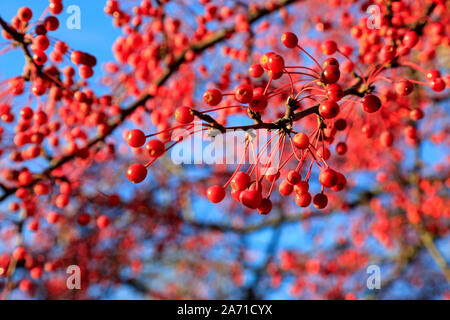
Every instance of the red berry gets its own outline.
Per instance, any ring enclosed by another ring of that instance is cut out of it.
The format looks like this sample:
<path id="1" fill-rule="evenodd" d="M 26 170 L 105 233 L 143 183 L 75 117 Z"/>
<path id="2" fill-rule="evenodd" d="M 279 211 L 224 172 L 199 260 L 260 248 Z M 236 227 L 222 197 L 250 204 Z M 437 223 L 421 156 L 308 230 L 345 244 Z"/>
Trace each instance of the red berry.
<path id="1" fill-rule="evenodd" d="M 50 43 L 48 39 L 45 35 L 37 35 L 33 40 L 33 44 L 37 50 L 42 51 L 44 51 L 49 47 Z"/>
<path id="2" fill-rule="evenodd" d="M 347 127 L 347 121 L 345 119 L 341 118 L 335 121 L 334 126 L 336 129 L 336 130 L 340 131 L 344 131 Z"/>
<path id="3" fill-rule="evenodd" d="M 404 36 L 402 41 L 403 45 L 410 49 L 411 49 L 418 43 L 419 39 L 419 37 L 415 31 L 408 31 Z"/>
<path id="4" fill-rule="evenodd" d="M 305 192 L 307 193 L 298 194 L 296 195 L 295 200 L 296 204 L 300 207 L 307 207 L 310 205 L 312 198 L 309 192 Z"/>
<path id="5" fill-rule="evenodd" d="M 42 51 L 36 51 L 33 56 L 33 58 L 34 62 L 38 65 L 44 65 L 47 61 L 47 55 Z"/>
<path id="6" fill-rule="evenodd" d="M 235 99 L 241 103 L 246 104 L 250 102 L 252 100 L 253 96 L 253 89 L 250 85 L 246 84 L 242 84 L 238 86 L 237 86 L 235 90 Z"/>
<path id="7" fill-rule="evenodd" d="M 145 134 L 140 130 L 136 129 L 133 129 L 129 131 L 126 139 L 128 144 L 129 145 L 134 148 L 138 148 L 143 146 L 146 140 Z"/>
<path id="8" fill-rule="evenodd" d="M 298 194 L 303 194 L 308 192 L 309 190 L 309 183 L 306 181 L 301 181 L 294 186 L 294 191 Z"/>
<path id="9" fill-rule="evenodd" d="M 331 55 L 335 53 L 337 50 L 337 45 L 335 41 L 331 40 L 328 40 L 324 42 L 321 47 L 322 52 L 327 55 Z"/>
<path id="10" fill-rule="evenodd" d="M 328 203 L 328 198 L 325 194 L 319 193 L 314 196 L 313 201 L 314 206 L 319 209 L 322 209 L 326 207 Z"/>
<path id="11" fill-rule="evenodd" d="M 270 70 L 273 74 L 277 74 L 282 72 L 284 70 L 285 64 L 283 57 L 277 54 L 272 54 L 269 58 L 269 60 L 267 64 L 268 70 Z"/>
<path id="12" fill-rule="evenodd" d="M 230 184 L 233 190 L 236 190 L 241 191 L 246 189 L 249 185 L 251 180 L 249 176 L 249 175 L 244 172 L 240 171 L 239 173 L 238 171 L 231 181 Z"/>
<path id="13" fill-rule="evenodd" d="M 344 175 L 338 172 L 336 172 L 337 177 L 337 181 L 335 185 L 331 188 L 332 190 L 337 192 L 342 190 L 346 187 L 347 183 L 347 181 Z"/>
<path id="14" fill-rule="evenodd" d="M 334 186 L 337 182 L 337 175 L 335 171 L 329 168 L 326 169 L 321 171 L 320 175 L 319 176 L 319 182 L 325 187 L 330 188 Z"/>
<path id="15" fill-rule="evenodd" d="M 268 99 L 266 95 L 263 95 L 263 93 L 258 91 L 255 89 L 253 95 L 252 101 L 249 104 L 250 109 L 255 112 L 260 112 L 264 111 L 268 104 Z"/>
<path id="16" fill-rule="evenodd" d="M 393 133 L 386 131 L 382 133 L 380 137 L 380 141 L 383 146 L 388 147 L 392 146 L 394 139 Z"/>
<path id="17" fill-rule="evenodd" d="M 327 58 L 323 63 L 322 68 L 323 66 L 323 69 L 327 68 L 329 66 L 334 66 L 339 67 L 339 63 L 337 59 L 333 58 Z"/>
<path id="18" fill-rule="evenodd" d="M 263 54 L 260 59 L 260 64 L 265 70 L 269 70 L 269 65 L 268 67 L 270 57 L 276 53 L 272 52 L 269 52 L 264 54 Z"/>
<path id="19" fill-rule="evenodd" d="M 222 100 L 222 96 L 223 98 L 221 91 L 217 89 L 207 89 L 203 95 L 203 99 L 207 105 L 208 104 L 210 106 L 215 106 L 219 104 Z"/>
<path id="20" fill-rule="evenodd" d="M 79 72 L 80 76 L 84 79 L 87 79 L 93 76 L 94 72 L 92 68 L 91 67 L 86 65 L 83 65 L 79 67 Z"/>
<path id="21" fill-rule="evenodd" d="M 403 96 L 407 96 L 411 94 L 413 92 L 414 88 L 413 84 L 409 81 L 407 80 L 403 80 L 401 81 L 396 83 L 395 85 L 395 89 L 398 94 Z"/>
<path id="22" fill-rule="evenodd" d="M 84 53 L 80 51 L 73 51 L 71 54 L 71 59 L 72 63 L 76 64 L 77 65 L 84 64 L 85 58 L 86 57 Z"/>
<path id="23" fill-rule="evenodd" d="M 328 100 L 325 100 L 320 104 L 319 108 L 319 112 L 322 117 L 326 119 L 330 119 L 334 118 L 338 115 L 340 111 L 340 107 L 339 106 L 336 102 Z"/>
<path id="24" fill-rule="evenodd" d="M 222 186 L 218 185 L 213 185 L 215 186 L 212 186 L 207 189 L 207 196 L 209 200 L 213 203 L 218 203 L 222 201 L 225 197 L 225 190 Z"/>
<path id="25" fill-rule="evenodd" d="M 177 108 L 177 110 L 175 112 L 175 120 L 182 124 L 186 124 L 190 123 L 194 120 L 194 116 L 190 108 L 186 106 L 184 106 Z"/>
<path id="26" fill-rule="evenodd" d="M 90 220 L 90 216 L 86 213 L 83 213 L 79 215 L 77 219 L 78 224 L 82 226 L 87 226 L 85 225 L 89 224 Z"/>
<path id="27" fill-rule="evenodd" d="M 325 68 L 324 69 L 321 76 L 321 80 L 325 83 L 329 84 L 333 84 L 337 82 L 339 80 L 340 76 L 340 74 L 339 67 L 331 65 L 330 65 Z"/>
<path id="28" fill-rule="evenodd" d="M 147 152 L 150 157 L 157 158 L 163 155 L 165 151 L 165 147 L 164 143 L 157 139 L 153 139 L 149 141 L 148 141 L 145 148 Z"/>
<path id="29" fill-rule="evenodd" d="M 334 84 L 330 84 L 327 88 L 327 92 L 326 90 L 328 100 L 336 102 L 342 99 L 344 95 L 344 92 L 341 86 L 335 83 Z"/>
<path id="30" fill-rule="evenodd" d="M 381 108 L 381 101 L 377 96 L 370 94 L 369 94 L 365 96 L 361 101 L 364 111 L 368 113 L 373 113 L 377 111 Z"/>
<path id="31" fill-rule="evenodd" d="M 290 32 L 286 32 L 282 34 L 281 40 L 283 44 L 284 45 L 288 48 L 295 48 L 298 44 L 298 38 L 294 33 Z"/>
<path id="32" fill-rule="evenodd" d="M 255 209 L 259 207 L 261 203 L 262 199 L 261 191 L 252 189 L 254 190 L 245 190 L 241 192 L 240 197 L 240 202 L 245 206 L 251 209 Z"/>
<path id="33" fill-rule="evenodd" d="M 96 222 L 97 226 L 101 229 L 105 228 L 110 224 L 110 220 L 107 216 L 103 215 L 101 215 L 97 218 Z"/>
<path id="34" fill-rule="evenodd" d="M 264 70 L 260 64 L 252 64 L 249 69 L 249 73 L 251 77 L 257 78 L 261 77 L 264 73 Z"/>
<path id="35" fill-rule="evenodd" d="M 48 16 L 44 21 L 44 27 L 49 31 L 54 31 L 58 29 L 59 25 L 59 20 L 54 16 Z"/>
<path id="36" fill-rule="evenodd" d="M 35 279 L 39 279 L 41 277 L 42 273 L 42 267 L 34 267 L 30 270 L 30 274 L 31 278 Z"/>
<path id="37" fill-rule="evenodd" d="M 63 9 L 63 6 L 61 2 L 58 2 L 54 1 L 49 4 L 49 9 L 51 13 L 56 15 L 57 14 L 61 13 Z"/>
<path id="38" fill-rule="evenodd" d="M 347 149 L 347 144 L 343 142 L 339 142 L 336 146 L 336 153 L 339 155 L 344 155 L 347 151 L 348 147 Z"/>
<path id="39" fill-rule="evenodd" d="M 22 20 L 23 22 L 27 22 L 32 19 L 33 14 L 31 9 L 27 7 L 22 7 L 18 10 L 17 15 L 21 21 Z"/>
<path id="40" fill-rule="evenodd" d="M 303 150 L 303 149 L 307 149 L 309 145 L 309 138 L 305 133 L 299 132 L 301 133 L 297 133 L 293 138 L 293 142 L 296 147 Z"/>
<path id="41" fill-rule="evenodd" d="M 143 181 L 146 178 L 147 174 L 147 170 L 145 166 L 141 164 L 133 164 L 128 168 L 127 173 L 127 177 L 131 182 L 135 183 L 139 183 Z"/>
<path id="42" fill-rule="evenodd" d="M 442 78 L 436 78 L 430 82 L 430 86 L 432 90 L 436 92 L 440 92 L 444 90 L 446 86 L 444 80 L 443 82 Z"/>
<path id="43" fill-rule="evenodd" d="M 297 171 L 293 170 L 292 170 L 288 172 L 286 179 L 286 181 L 292 185 L 294 185 L 298 184 L 301 180 L 301 176 Z"/>
<path id="44" fill-rule="evenodd" d="M 272 209 L 272 203 L 270 199 L 264 198 L 266 199 L 262 199 L 260 204 L 257 209 L 260 214 L 265 215 L 269 213 Z"/>
<path id="45" fill-rule="evenodd" d="M 410 118 L 415 121 L 417 121 L 423 118 L 424 117 L 424 113 L 423 113 L 422 109 L 418 108 L 416 108 L 410 111 Z"/>
<path id="46" fill-rule="evenodd" d="M 427 81 L 431 81 L 441 77 L 441 73 L 437 70 L 429 70 L 431 71 L 427 72 L 426 77 Z"/>
<path id="47" fill-rule="evenodd" d="M 282 196 L 287 196 L 291 194 L 293 190 L 293 185 L 288 182 L 289 181 L 284 180 L 280 183 L 279 187 L 279 191 Z"/>

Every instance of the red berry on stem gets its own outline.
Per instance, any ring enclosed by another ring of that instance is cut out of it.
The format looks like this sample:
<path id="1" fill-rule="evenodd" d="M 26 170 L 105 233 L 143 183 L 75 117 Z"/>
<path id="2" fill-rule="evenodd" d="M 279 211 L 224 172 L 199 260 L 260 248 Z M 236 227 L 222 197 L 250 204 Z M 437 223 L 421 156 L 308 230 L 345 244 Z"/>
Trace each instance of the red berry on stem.
<path id="1" fill-rule="evenodd" d="M 329 168 L 326 169 L 321 171 L 320 175 L 319 176 L 319 182 L 325 187 L 330 188 L 334 186 L 337 182 L 337 175 L 335 171 Z"/>
<path id="2" fill-rule="evenodd" d="M 238 86 L 237 86 L 235 90 L 235 99 L 239 102 L 245 104 L 249 103 L 252 100 L 253 96 L 253 89 L 250 85 L 246 84 L 242 84 Z"/>
<path id="3" fill-rule="evenodd" d="M 207 89 L 203 95 L 203 99 L 207 105 L 208 104 L 210 106 L 215 106 L 219 104 L 222 100 L 222 96 L 223 98 L 221 91 L 217 89 Z"/>
<path id="4" fill-rule="evenodd" d="M 377 111 L 381 108 L 381 100 L 376 96 L 371 94 L 367 94 L 364 98 L 363 97 L 361 101 L 364 111 L 368 113 L 373 113 Z"/>
<path id="5" fill-rule="evenodd" d="M 143 181 L 146 178 L 147 174 L 147 170 L 145 166 L 141 164 L 133 164 L 128 168 L 127 173 L 127 177 L 131 182 L 135 183 L 139 183 Z"/>
<path id="6" fill-rule="evenodd" d="M 21 21 L 22 20 L 23 22 L 27 22 L 32 19 L 33 14 L 31 9 L 27 7 L 22 7 L 18 10 L 17 15 Z"/>
<path id="7" fill-rule="evenodd" d="M 334 84 L 330 84 L 327 88 L 327 92 L 326 90 L 328 100 L 336 102 L 342 99 L 344 95 L 344 92 L 341 86 L 335 83 Z"/>
<path id="8" fill-rule="evenodd" d="M 260 214 L 264 215 L 269 214 L 272 209 L 272 203 L 270 199 L 266 198 L 264 199 L 262 199 L 260 204 L 257 209 Z"/>
<path id="9" fill-rule="evenodd" d="M 231 181 L 230 184 L 233 190 L 237 190 L 240 191 L 245 190 L 250 184 L 250 180 L 251 182 L 250 176 L 244 172 L 240 171 L 238 172 L 237 172 Z"/>
<path id="10" fill-rule="evenodd" d="M 145 148 L 147 152 L 150 157 L 157 158 L 163 155 L 165 151 L 165 147 L 164 143 L 157 139 L 153 139 L 149 141 L 148 141 Z"/>
<path id="11" fill-rule="evenodd" d="M 334 118 L 339 114 L 340 108 L 338 104 L 336 102 L 328 100 L 324 100 L 320 105 L 319 108 L 319 112 L 322 117 L 326 119 L 330 119 Z"/>
<path id="12" fill-rule="evenodd" d="M 337 50 L 337 45 L 335 41 L 331 40 L 328 40 L 324 42 L 321 47 L 322 52 L 327 55 L 331 55 L 335 53 Z"/>
<path id="13" fill-rule="evenodd" d="M 261 203 L 262 199 L 261 191 L 253 189 L 254 190 L 245 190 L 241 192 L 240 197 L 240 202 L 245 206 L 251 209 L 255 209 L 259 207 Z"/>
<path id="14" fill-rule="evenodd" d="M 419 37 L 415 31 L 408 31 L 403 37 L 402 44 L 403 42 L 403 45 L 410 49 L 411 49 L 418 43 L 419 39 Z"/>
<path id="15" fill-rule="evenodd" d="M 308 192 L 309 190 L 309 183 L 306 181 L 301 181 L 294 186 L 294 191 L 298 194 L 303 194 Z"/>
<path id="16" fill-rule="evenodd" d="M 310 205 L 312 198 L 309 192 L 304 192 L 306 193 L 298 194 L 296 195 L 295 200 L 296 204 L 300 207 L 307 207 Z"/>
<path id="17" fill-rule="evenodd" d="M 414 88 L 413 84 L 409 81 L 407 80 L 403 80 L 401 81 L 396 83 L 395 85 L 395 89 L 397 93 L 403 96 L 407 96 L 411 94 L 413 92 Z"/>
<path id="18" fill-rule="evenodd" d="M 332 84 L 336 83 L 339 79 L 340 78 L 340 74 L 339 67 L 331 65 L 330 65 L 325 68 L 324 69 L 321 76 L 321 80 L 326 83 L 328 84 Z"/>
<path id="19" fill-rule="evenodd" d="M 299 132 L 301 133 L 297 133 L 293 138 L 293 142 L 296 147 L 303 150 L 303 149 L 307 149 L 309 145 L 309 138 L 305 133 Z"/>
<path id="20" fill-rule="evenodd" d="M 314 206 L 319 209 L 322 209 L 326 207 L 328 203 L 328 198 L 325 194 L 319 193 L 314 196 L 313 201 Z"/>
<path id="21" fill-rule="evenodd" d="M 223 187 L 219 185 L 215 185 L 210 187 L 207 189 L 207 196 L 209 200 L 213 203 L 218 203 L 222 201 L 225 197 L 225 191 Z"/>
<path id="22" fill-rule="evenodd" d="M 277 74 L 282 72 L 285 66 L 284 58 L 277 54 L 272 54 L 269 58 L 269 60 L 267 64 L 268 70 L 270 70 L 272 73 Z"/>
<path id="23" fill-rule="evenodd" d="M 288 172 L 286 179 L 286 181 L 292 185 L 294 185 L 298 184 L 301 180 L 301 176 L 297 171 L 293 170 L 292 170 Z"/>
<path id="24" fill-rule="evenodd" d="M 194 120 L 194 116 L 190 108 L 186 106 L 182 106 L 182 107 L 177 108 L 175 112 L 175 117 L 176 121 L 182 124 L 186 124 L 190 123 Z"/>
<path id="25" fill-rule="evenodd" d="M 140 130 L 136 129 L 133 129 L 129 131 L 126 139 L 128 144 L 129 145 L 134 148 L 138 148 L 143 146 L 146 140 L 145 134 Z"/>
<path id="26" fill-rule="evenodd" d="M 261 77 L 264 73 L 264 71 L 263 67 L 259 64 L 252 64 L 249 69 L 249 73 L 251 77 L 257 78 Z"/>
<path id="27" fill-rule="evenodd" d="M 291 194 L 293 190 L 293 185 L 288 182 L 289 181 L 284 180 L 280 183 L 279 187 L 279 191 L 282 196 L 287 196 Z"/>
<path id="28" fill-rule="evenodd" d="M 288 48 L 295 48 L 298 44 L 298 38 L 294 33 L 290 32 L 286 32 L 282 34 L 281 41 L 285 47 L 286 46 Z"/>
<path id="29" fill-rule="evenodd" d="M 337 181 L 335 185 L 331 188 L 333 191 L 337 191 L 337 192 L 342 190 L 346 187 L 347 183 L 347 181 L 344 175 L 338 172 L 336 172 L 337 177 Z"/>

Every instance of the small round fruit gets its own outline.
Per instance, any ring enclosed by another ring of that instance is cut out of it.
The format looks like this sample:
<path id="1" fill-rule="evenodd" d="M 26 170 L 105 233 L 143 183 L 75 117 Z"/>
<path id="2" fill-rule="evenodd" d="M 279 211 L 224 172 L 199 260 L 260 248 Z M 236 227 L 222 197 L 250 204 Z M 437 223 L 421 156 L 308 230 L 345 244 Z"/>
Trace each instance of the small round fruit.
<path id="1" fill-rule="evenodd" d="M 310 205 L 312 198 L 309 192 L 305 192 L 307 193 L 298 194 L 296 195 L 295 200 L 296 204 L 300 207 L 307 207 Z"/>
<path id="2" fill-rule="evenodd" d="M 266 198 L 264 199 L 262 199 L 260 204 L 257 209 L 259 213 L 263 215 L 267 215 L 272 209 L 272 203 L 270 199 Z"/>
<path id="3" fill-rule="evenodd" d="M 262 196 L 260 191 L 258 190 L 252 189 L 254 190 L 245 190 L 241 192 L 240 197 L 240 202 L 245 206 L 251 209 L 257 209 L 260 205 L 262 200 Z"/>
<path id="4" fill-rule="evenodd" d="M 314 206 L 319 209 L 322 209 L 326 207 L 328 203 L 328 198 L 325 194 L 319 193 L 314 196 L 313 201 Z"/>
<path id="5" fill-rule="evenodd" d="M 147 152 L 150 157 L 157 158 L 163 155 L 165 151 L 165 147 L 164 143 L 157 139 L 153 139 L 149 141 L 148 141 L 145 148 Z"/>
<path id="6" fill-rule="evenodd" d="M 335 171 L 332 169 L 328 168 L 326 169 L 321 171 L 320 175 L 319 176 L 319 182 L 325 187 L 330 188 L 334 186 L 337 182 L 337 175 Z"/>
<path id="7" fill-rule="evenodd" d="M 319 112 L 322 117 L 326 119 L 330 119 L 334 118 L 338 115 L 340 111 L 340 107 L 339 106 L 336 102 L 328 100 L 325 100 L 320 104 L 319 108 Z"/>
<path id="8" fill-rule="evenodd" d="M 207 89 L 203 95 L 203 99 L 207 105 L 208 104 L 210 106 L 215 106 L 219 104 L 222 100 L 223 95 L 222 94 L 220 90 L 216 89 L 212 88 L 214 89 Z"/>
<path id="9" fill-rule="evenodd" d="M 295 48 L 298 44 L 298 38 L 294 33 L 290 32 L 286 32 L 282 34 L 281 41 L 285 47 L 286 46 L 288 48 Z"/>
<path id="10" fill-rule="evenodd" d="M 297 133 L 293 138 L 293 142 L 296 147 L 302 150 L 307 149 L 309 145 L 309 138 L 305 133 L 299 132 L 301 133 Z"/>
<path id="11" fill-rule="evenodd" d="M 126 139 L 128 144 L 129 145 L 134 148 L 138 148 L 143 146 L 146 140 L 145 134 L 140 130 L 136 129 L 133 129 L 129 131 Z"/>
<path id="12" fill-rule="evenodd" d="M 176 121 L 182 124 L 187 124 L 191 123 L 194 119 L 194 115 L 192 113 L 190 108 L 186 106 L 182 106 L 182 107 L 177 108 L 175 112 L 175 117 Z"/>
<path id="13" fill-rule="evenodd" d="M 249 103 L 252 100 L 253 96 L 253 87 L 247 84 L 242 84 L 235 88 L 235 99 L 239 102 L 245 104 Z"/>
<path id="14" fill-rule="evenodd" d="M 250 180 L 251 182 L 250 176 L 244 172 L 240 171 L 236 173 L 236 174 L 231 181 L 230 184 L 233 190 L 237 190 L 240 191 L 245 190 L 250 184 Z"/>
<path id="15" fill-rule="evenodd" d="M 364 98 L 363 97 L 361 101 L 364 111 L 368 113 L 373 113 L 377 111 L 381 108 L 381 100 L 376 96 L 371 94 L 367 94 Z"/>
<path id="16" fill-rule="evenodd" d="M 143 181 L 146 178 L 147 174 L 147 170 L 145 166 L 141 164 L 133 164 L 128 168 L 127 173 L 127 177 L 131 182 L 135 183 L 139 183 Z"/>
<path id="17" fill-rule="evenodd" d="M 215 186 L 212 186 L 207 189 L 207 196 L 209 200 L 213 203 L 218 203 L 222 201 L 225 197 L 225 190 L 222 186 L 218 185 L 213 185 Z"/>

